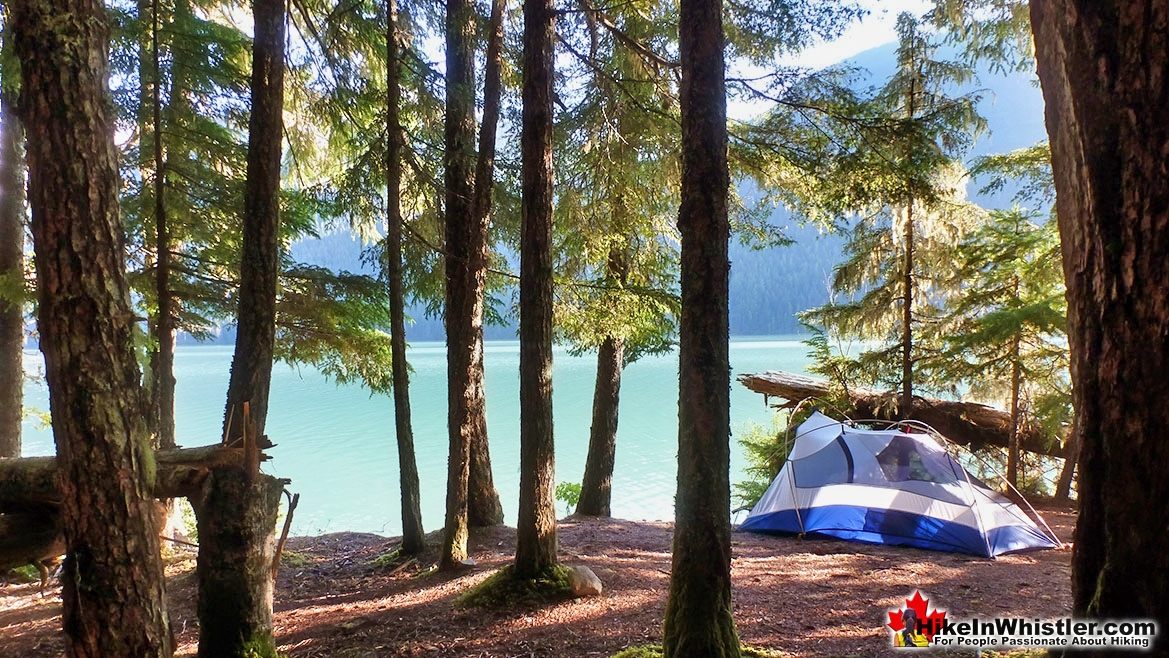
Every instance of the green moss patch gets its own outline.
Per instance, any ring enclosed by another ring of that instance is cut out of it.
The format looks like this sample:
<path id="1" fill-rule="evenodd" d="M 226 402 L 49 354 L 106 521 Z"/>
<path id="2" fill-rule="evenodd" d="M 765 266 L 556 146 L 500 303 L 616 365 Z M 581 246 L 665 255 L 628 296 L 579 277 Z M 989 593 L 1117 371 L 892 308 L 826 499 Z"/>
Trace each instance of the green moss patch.
<path id="1" fill-rule="evenodd" d="M 664 658 L 664 654 L 661 645 L 642 645 L 625 649 L 618 653 L 613 655 L 612 658 Z M 761 649 L 744 646 L 741 649 L 741 654 L 743 658 L 779 658 L 782 654 Z"/>
<path id="2" fill-rule="evenodd" d="M 554 566 L 536 578 L 531 579 L 517 578 L 514 573 L 514 565 L 507 565 L 478 585 L 461 594 L 455 602 L 458 607 L 476 607 L 487 608 L 525 606 L 534 606 L 572 598 L 572 591 L 569 581 L 569 570 L 561 565 Z"/>

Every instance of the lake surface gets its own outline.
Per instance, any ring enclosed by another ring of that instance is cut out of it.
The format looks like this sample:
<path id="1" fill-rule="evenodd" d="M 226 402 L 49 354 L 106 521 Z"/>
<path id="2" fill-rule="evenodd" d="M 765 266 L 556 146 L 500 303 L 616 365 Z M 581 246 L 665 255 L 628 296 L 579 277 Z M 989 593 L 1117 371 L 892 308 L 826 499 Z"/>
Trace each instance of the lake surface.
<path id="1" fill-rule="evenodd" d="M 292 526 L 295 534 L 315 534 L 345 530 L 399 534 L 400 510 L 392 402 L 388 396 L 373 396 L 360 386 L 337 386 L 314 369 L 277 364 L 274 370 L 267 432 L 276 445 L 264 471 L 294 480 L 289 489 L 302 495 Z M 623 379 L 612 506 L 613 515 L 629 519 L 672 520 L 676 480 L 677 430 L 677 354 L 643 358 L 626 369 Z M 445 349 L 441 343 L 414 343 L 407 353 L 412 366 L 411 397 L 424 524 L 428 532 L 443 524 L 447 454 Z M 485 352 L 487 410 L 494 478 L 504 504 L 505 522 L 514 525 L 518 497 L 519 465 L 518 342 L 487 342 Z M 176 356 L 177 395 L 176 420 L 178 443 L 186 448 L 218 442 L 232 350 L 230 346 L 179 346 Z M 557 482 L 581 480 L 587 451 L 596 356 L 576 357 L 559 348 L 554 357 L 554 410 Z M 807 349 L 798 336 L 732 340 L 730 352 L 732 375 L 773 369 L 802 372 L 808 363 Z M 739 436 L 753 423 L 768 424 L 772 418 L 761 397 L 732 380 L 732 435 Z M 51 431 L 32 418 L 25 422 L 25 456 L 53 454 Z M 25 406 L 48 411 L 48 395 L 42 380 L 27 384 Z M 732 436 L 732 482 L 742 479 L 743 451 Z M 43 371 L 39 352 L 26 352 L 26 368 L 34 373 Z M 564 504 L 557 501 L 558 513 L 564 514 Z"/>

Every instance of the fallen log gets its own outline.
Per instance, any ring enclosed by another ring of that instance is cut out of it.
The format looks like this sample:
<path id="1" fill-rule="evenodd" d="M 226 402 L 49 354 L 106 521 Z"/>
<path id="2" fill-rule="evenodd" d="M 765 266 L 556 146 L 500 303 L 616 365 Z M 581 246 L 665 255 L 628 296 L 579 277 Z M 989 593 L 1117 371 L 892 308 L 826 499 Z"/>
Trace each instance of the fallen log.
<path id="1" fill-rule="evenodd" d="M 162 450 L 155 453 L 156 475 L 152 493 L 155 498 L 165 499 L 197 495 L 212 468 L 228 466 L 242 466 L 244 462 L 244 451 L 242 447 L 217 444 L 203 447 Z M 18 512 L 60 504 L 61 499 L 56 482 L 56 459 L 52 457 L 0 458 L 0 512 Z M 265 447 L 271 446 L 264 439 Z"/>
<path id="2" fill-rule="evenodd" d="M 1008 447 L 1010 434 L 1010 415 L 1006 412 L 981 404 L 919 397 L 915 396 L 908 418 L 926 423 L 955 443 L 977 450 L 987 446 Z M 828 383 L 822 380 L 783 371 L 769 371 L 764 373 L 739 375 L 738 380 L 750 390 L 763 394 L 765 398 L 776 397 L 787 401 L 782 407 L 791 407 L 808 398 L 828 398 L 831 394 Z M 851 407 L 843 410 L 851 419 L 899 420 L 899 397 L 897 393 L 880 391 L 868 388 L 852 388 L 847 391 Z M 1057 440 L 1053 440 L 1037 427 L 1025 426 L 1020 430 L 1021 446 L 1024 450 L 1055 457 L 1062 457 L 1064 453 Z M 833 409 L 825 409 L 831 416 Z"/>

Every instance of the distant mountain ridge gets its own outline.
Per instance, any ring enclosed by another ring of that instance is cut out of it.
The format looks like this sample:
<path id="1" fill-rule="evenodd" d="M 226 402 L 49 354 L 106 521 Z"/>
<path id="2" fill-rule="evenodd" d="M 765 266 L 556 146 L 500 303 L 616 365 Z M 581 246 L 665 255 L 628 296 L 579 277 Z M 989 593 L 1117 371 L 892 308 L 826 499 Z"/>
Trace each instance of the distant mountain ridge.
<path id="1" fill-rule="evenodd" d="M 732 335 L 772 335 L 801 332 L 796 313 L 827 302 L 833 270 L 841 258 L 843 238 L 833 235 L 823 235 L 814 227 L 804 226 L 779 209 L 770 218 L 795 242 L 789 246 L 755 251 L 733 240 L 730 246 L 731 269 L 730 292 L 730 326 Z M 1031 75 L 1015 73 L 1000 75 L 981 69 L 976 82 L 963 91 L 983 90 L 980 108 L 990 129 L 976 144 L 970 156 L 1002 152 L 1035 144 L 1045 138 L 1042 96 Z M 349 272 L 374 273 L 360 258 L 363 246 L 348 233 L 336 233 L 294 244 L 291 253 L 298 261 Z M 846 63 L 868 71 L 867 85 L 879 85 L 893 72 L 896 45 L 890 44 L 864 52 Z M 413 321 L 406 331 L 411 341 L 443 340 L 442 319 L 426 317 L 422 307 L 415 305 L 406 310 Z M 484 331 L 488 340 L 515 340 L 515 326 L 488 326 Z M 1006 195 L 986 198 L 973 194 L 977 201 L 991 207 L 1007 203 Z"/>

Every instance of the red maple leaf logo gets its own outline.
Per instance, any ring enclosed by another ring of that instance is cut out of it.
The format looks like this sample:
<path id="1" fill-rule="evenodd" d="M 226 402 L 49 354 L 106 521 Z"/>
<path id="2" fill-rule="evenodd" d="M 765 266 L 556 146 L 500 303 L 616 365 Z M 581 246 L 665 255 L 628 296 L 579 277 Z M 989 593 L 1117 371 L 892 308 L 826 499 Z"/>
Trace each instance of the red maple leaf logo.
<path id="1" fill-rule="evenodd" d="M 889 620 L 888 627 L 896 633 L 905 630 L 907 617 L 913 620 L 917 628 L 915 629 L 927 638 L 931 640 L 946 618 L 946 612 L 941 610 L 929 610 L 929 600 L 923 597 L 920 591 L 915 591 L 913 597 L 905 600 L 906 607 L 898 610 L 888 612 Z"/>

